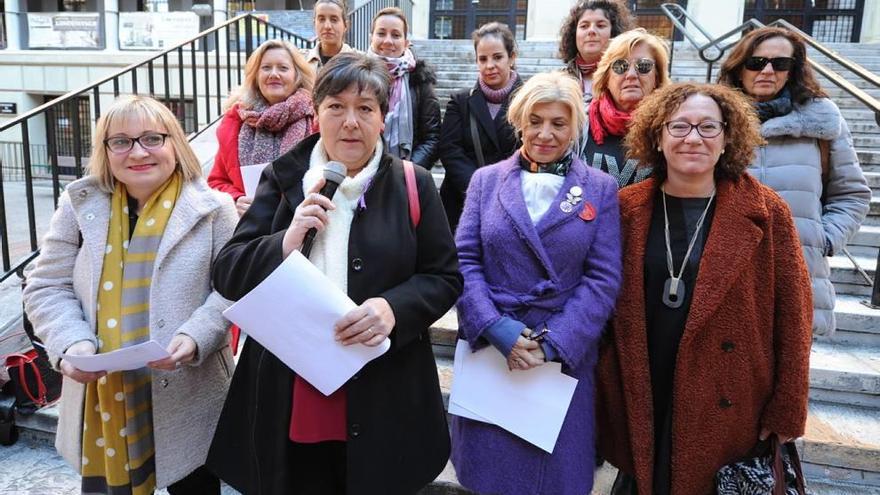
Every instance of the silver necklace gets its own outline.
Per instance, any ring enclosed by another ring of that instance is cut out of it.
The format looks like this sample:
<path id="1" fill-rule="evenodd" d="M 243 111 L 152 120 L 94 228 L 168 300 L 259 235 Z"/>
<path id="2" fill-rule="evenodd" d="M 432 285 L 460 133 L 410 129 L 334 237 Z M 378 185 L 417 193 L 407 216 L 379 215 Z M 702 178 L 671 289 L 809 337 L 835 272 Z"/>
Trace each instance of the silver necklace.
<path id="1" fill-rule="evenodd" d="M 685 285 L 681 279 L 685 268 L 689 259 L 694 246 L 708 212 L 716 191 L 714 187 L 704 211 L 696 224 L 695 231 L 689 245 L 681 266 L 676 277 L 674 273 L 672 252 L 670 238 L 670 227 L 667 209 L 665 188 L 661 187 L 664 213 L 666 253 L 667 265 L 669 272 L 669 276 L 664 285 L 662 300 L 665 305 L 673 309 L 679 308 L 683 304 L 686 289 Z"/>

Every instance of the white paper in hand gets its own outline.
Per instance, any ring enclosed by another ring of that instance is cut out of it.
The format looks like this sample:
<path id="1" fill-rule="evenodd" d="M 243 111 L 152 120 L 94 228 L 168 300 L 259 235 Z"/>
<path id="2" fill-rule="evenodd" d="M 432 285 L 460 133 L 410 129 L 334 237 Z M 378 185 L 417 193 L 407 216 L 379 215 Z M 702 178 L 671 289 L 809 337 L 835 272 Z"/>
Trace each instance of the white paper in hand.
<path id="1" fill-rule="evenodd" d="M 225 316 L 277 357 L 296 373 L 327 396 L 333 393 L 370 361 L 384 354 L 391 347 L 388 339 L 378 346 L 370 347 L 360 344 L 345 346 L 335 340 L 333 326 L 343 315 L 355 308 L 356 304 L 298 251 L 294 252 L 260 284 L 224 312 Z"/>
<path id="2" fill-rule="evenodd" d="M 62 354 L 63 359 L 78 369 L 87 372 L 97 372 L 104 371 L 109 372 L 134 370 L 145 367 L 148 362 L 157 361 L 171 356 L 155 339 L 150 341 L 116 350 L 111 352 L 84 356 Z"/>
<path id="3" fill-rule="evenodd" d="M 270 162 L 245 166 L 240 167 L 242 177 L 245 190 L 245 196 L 252 198 L 255 196 L 256 190 L 263 170 Z"/>
<path id="4" fill-rule="evenodd" d="M 561 372 L 561 364 L 552 362 L 527 371 L 508 371 L 506 358 L 493 347 L 488 347 L 472 353 L 467 341 L 459 340 L 456 347 L 453 384 L 450 399 L 449 413 L 496 425 L 552 454 L 578 380 Z"/>

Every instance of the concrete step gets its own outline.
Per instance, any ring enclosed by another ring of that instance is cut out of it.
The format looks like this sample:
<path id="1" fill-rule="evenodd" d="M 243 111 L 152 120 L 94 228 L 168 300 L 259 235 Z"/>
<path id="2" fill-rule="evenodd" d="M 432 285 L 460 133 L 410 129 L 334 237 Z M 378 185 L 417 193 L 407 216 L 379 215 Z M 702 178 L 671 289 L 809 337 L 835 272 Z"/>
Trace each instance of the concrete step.
<path id="1" fill-rule="evenodd" d="M 880 309 L 872 309 L 863 303 L 868 302 L 871 297 L 857 296 L 838 293 L 835 306 L 835 313 L 837 329 L 830 341 L 851 346 L 880 346 Z"/>
<path id="2" fill-rule="evenodd" d="M 810 363 L 810 396 L 812 400 L 845 405 L 867 407 L 880 412 L 880 346 L 857 346 L 826 342 L 814 342 L 811 352 Z M 878 417 L 878 427 L 880 427 L 880 415 Z"/>

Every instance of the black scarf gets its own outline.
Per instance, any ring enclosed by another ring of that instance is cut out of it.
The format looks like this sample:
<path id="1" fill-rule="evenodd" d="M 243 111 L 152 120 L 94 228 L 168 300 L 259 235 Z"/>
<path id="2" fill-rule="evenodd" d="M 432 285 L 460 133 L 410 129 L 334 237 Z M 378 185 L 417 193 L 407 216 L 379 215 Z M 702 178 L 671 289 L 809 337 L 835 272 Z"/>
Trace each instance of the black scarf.
<path id="1" fill-rule="evenodd" d="M 549 173 L 561 176 L 566 176 L 571 167 L 574 154 L 570 151 L 556 162 L 550 163 L 538 163 L 531 160 L 527 155 L 524 146 L 520 149 L 519 166 L 525 171 L 533 173 Z"/>
<path id="2" fill-rule="evenodd" d="M 755 107 L 761 123 L 776 117 L 784 116 L 791 112 L 793 108 L 790 92 L 786 86 L 774 99 L 764 102 L 755 102 Z"/>

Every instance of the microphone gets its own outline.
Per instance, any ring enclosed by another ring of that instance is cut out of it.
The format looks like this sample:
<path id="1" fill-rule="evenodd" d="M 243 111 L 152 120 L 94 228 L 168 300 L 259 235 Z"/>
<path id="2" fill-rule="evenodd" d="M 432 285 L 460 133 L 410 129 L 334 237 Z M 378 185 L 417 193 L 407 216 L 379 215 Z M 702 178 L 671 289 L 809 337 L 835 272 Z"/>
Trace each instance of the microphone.
<path id="1" fill-rule="evenodd" d="M 333 197 L 339 185 L 346 178 L 347 168 L 342 163 L 335 161 L 329 161 L 326 165 L 323 171 L 323 176 L 325 180 L 325 184 L 319 192 L 319 194 L 332 200 Z M 300 252 L 304 257 L 308 258 L 314 242 L 318 229 L 312 228 L 307 231 Z"/>

